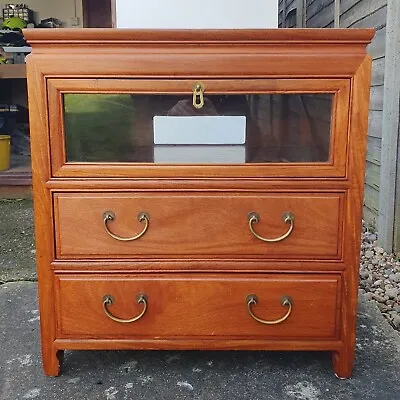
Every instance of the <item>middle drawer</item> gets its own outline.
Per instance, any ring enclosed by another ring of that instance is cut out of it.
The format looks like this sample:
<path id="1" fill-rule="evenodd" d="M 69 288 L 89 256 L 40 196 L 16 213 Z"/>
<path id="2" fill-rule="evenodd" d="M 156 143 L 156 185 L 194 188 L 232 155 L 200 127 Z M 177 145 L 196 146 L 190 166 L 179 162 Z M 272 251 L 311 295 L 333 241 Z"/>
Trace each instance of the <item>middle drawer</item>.
<path id="1" fill-rule="evenodd" d="M 56 239 L 56 255 L 58 259 L 91 258 L 133 258 L 148 257 L 157 258 L 226 256 L 298 259 L 340 259 L 342 252 L 342 219 L 345 197 L 344 192 L 326 193 L 315 193 L 278 192 L 272 193 L 231 194 L 163 193 L 54 193 L 54 204 Z"/>

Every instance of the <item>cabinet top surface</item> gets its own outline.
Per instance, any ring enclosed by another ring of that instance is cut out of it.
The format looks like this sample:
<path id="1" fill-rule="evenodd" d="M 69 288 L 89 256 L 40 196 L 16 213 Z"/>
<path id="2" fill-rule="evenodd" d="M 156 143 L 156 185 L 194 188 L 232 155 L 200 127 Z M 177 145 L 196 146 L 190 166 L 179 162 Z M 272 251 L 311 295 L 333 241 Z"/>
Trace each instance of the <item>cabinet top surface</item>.
<path id="1" fill-rule="evenodd" d="M 225 42 L 262 44 L 295 43 L 356 44 L 366 45 L 372 40 L 375 31 L 371 29 L 272 29 L 242 30 L 148 30 L 88 28 L 64 28 L 62 29 L 24 29 L 24 35 L 28 42 L 35 48 L 35 44 L 78 43 L 82 44 L 95 42 L 138 43 L 206 43 Z"/>

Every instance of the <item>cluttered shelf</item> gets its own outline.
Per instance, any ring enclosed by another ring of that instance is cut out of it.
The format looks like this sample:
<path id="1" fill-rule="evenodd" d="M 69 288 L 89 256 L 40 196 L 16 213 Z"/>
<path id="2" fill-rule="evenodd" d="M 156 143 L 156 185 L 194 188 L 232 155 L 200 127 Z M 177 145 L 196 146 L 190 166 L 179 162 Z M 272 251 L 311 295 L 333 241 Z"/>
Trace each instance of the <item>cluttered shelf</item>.
<path id="1" fill-rule="evenodd" d="M 20 29 L 26 24 L 22 22 L 21 26 L 7 25 L 11 23 L 19 22 L 17 18 L 10 18 L 3 22 L 0 32 L 0 197 L 16 194 L 16 189 L 30 188 L 31 180 L 29 125 L 28 121 L 25 56 L 30 52 Z"/>
<path id="2" fill-rule="evenodd" d="M 24 114 L 28 111 L 17 107 L 8 107 L 4 104 L 0 105 L 0 198 L 5 187 L 26 186 L 30 186 L 32 176 L 31 172 L 30 151 L 29 125 Z"/>
<path id="3" fill-rule="evenodd" d="M 24 186 L 31 186 L 31 181 L 29 124 L 27 115 L 26 98 L 26 69 L 25 64 L 0 64 L 0 173 L 0 197 L 9 191 L 4 192 L 7 187 Z M 9 192 L 14 193 L 14 189 Z"/>
<path id="4" fill-rule="evenodd" d="M 21 193 L 25 194 L 24 190 L 30 192 L 31 178 L 30 143 L 27 94 L 25 56 L 30 53 L 31 49 L 24 37 L 22 30 L 26 28 L 58 28 L 64 25 L 58 18 L 38 18 L 42 9 L 30 9 L 28 5 L 20 3 L 12 4 L 7 3 L 0 8 L 0 197 L 10 194 Z"/>

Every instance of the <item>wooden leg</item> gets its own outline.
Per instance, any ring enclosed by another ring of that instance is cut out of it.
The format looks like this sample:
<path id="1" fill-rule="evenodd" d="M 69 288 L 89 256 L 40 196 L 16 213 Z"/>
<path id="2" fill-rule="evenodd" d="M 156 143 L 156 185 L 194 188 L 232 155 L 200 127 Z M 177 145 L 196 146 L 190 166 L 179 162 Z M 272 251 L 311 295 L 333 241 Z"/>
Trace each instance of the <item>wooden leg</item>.
<path id="1" fill-rule="evenodd" d="M 335 373 L 335 376 L 339 379 L 346 379 L 351 377 L 353 368 L 354 360 L 353 354 L 345 351 L 340 351 L 338 352 L 333 352 L 332 355 L 333 368 Z"/>
<path id="2" fill-rule="evenodd" d="M 64 351 L 62 350 L 57 350 L 59 351 L 55 351 L 47 352 L 46 355 L 43 351 L 43 368 L 45 375 L 50 376 L 58 376 L 60 373 L 63 360 L 64 356 Z"/>

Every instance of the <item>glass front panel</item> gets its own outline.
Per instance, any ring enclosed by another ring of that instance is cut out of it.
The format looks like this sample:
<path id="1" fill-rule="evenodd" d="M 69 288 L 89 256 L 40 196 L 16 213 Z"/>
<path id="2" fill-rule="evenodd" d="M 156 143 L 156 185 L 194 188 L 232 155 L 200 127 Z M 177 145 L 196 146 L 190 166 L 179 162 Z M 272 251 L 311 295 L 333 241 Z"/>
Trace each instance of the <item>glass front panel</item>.
<path id="1" fill-rule="evenodd" d="M 286 163 L 325 162 L 329 160 L 331 137 L 331 121 L 333 94 L 287 94 L 207 95 L 201 108 L 194 108 L 192 96 L 128 94 L 64 94 L 64 127 L 66 146 L 66 157 L 68 162 L 119 162 L 187 164 L 262 163 Z"/>

